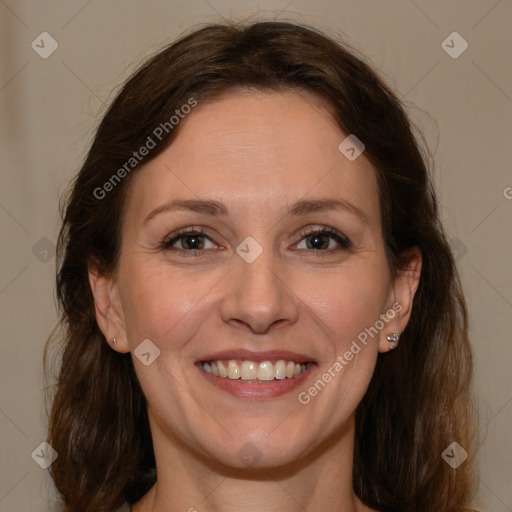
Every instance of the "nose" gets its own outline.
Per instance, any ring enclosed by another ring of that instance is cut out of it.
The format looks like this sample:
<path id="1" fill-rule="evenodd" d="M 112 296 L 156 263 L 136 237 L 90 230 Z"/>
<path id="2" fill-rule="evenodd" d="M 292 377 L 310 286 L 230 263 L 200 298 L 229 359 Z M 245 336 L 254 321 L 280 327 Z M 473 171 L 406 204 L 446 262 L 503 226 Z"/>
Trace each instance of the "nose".
<path id="1" fill-rule="evenodd" d="M 257 334 L 266 334 L 272 329 L 282 326 L 294 324 L 298 319 L 300 307 L 300 299 L 294 294 L 293 283 L 289 282 L 288 274 L 284 271 L 281 261 L 269 250 L 264 251 L 253 263 L 248 263 L 240 257 L 235 256 L 235 268 L 230 272 L 221 311 L 222 319 L 233 326 L 238 327 L 244 327 Z"/>

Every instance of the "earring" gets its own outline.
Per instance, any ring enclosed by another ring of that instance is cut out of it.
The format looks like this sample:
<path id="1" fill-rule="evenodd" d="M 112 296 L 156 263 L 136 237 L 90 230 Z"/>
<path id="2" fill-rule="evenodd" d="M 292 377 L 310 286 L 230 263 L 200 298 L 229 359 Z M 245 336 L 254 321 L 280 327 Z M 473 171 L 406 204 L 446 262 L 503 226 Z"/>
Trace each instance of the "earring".
<path id="1" fill-rule="evenodd" d="M 117 342 L 116 338 L 113 338 L 113 344 L 116 345 L 117 343 Z"/>
<path id="2" fill-rule="evenodd" d="M 390 350 L 392 350 L 396 349 L 399 343 L 400 339 L 400 334 L 396 333 L 394 333 L 391 335 L 386 336 L 386 338 L 390 344 Z"/>

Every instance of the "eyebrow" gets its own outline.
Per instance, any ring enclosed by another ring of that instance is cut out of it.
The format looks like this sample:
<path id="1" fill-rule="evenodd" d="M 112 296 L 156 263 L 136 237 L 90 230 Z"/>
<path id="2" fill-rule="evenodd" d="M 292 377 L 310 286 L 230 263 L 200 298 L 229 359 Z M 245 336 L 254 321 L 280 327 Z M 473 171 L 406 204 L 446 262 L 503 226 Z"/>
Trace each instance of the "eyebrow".
<path id="1" fill-rule="evenodd" d="M 160 213 L 178 211 L 188 211 L 205 214 L 213 216 L 228 216 L 228 211 L 226 207 L 223 203 L 213 200 L 189 199 L 186 200 L 182 199 L 177 199 L 158 207 L 150 212 L 145 219 L 144 223 L 148 222 Z"/>
<path id="2" fill-rule="evenodd" d="M 339 210 L 351 213 L 360 218 L 364 223 L 369 224 L 369 221 L 365 213 L 357 207 L 349 202 L 341 199 L 314 199 L 312 200 L 300 200 L 293 205 L 287 215 L 288 216 L 298 216 L 318 212 L 323 212 L 331 210 Z"/>
<path id="3" fill-rule="evenodd" d="M 217 217 L 230 215 L 227 207 L 221 202 L 213 200 L 191 199 L 177 199 L 160 206 L 150 212 L 144 220 L 144 225 L 159 214 L 164 212 L 183 211 L 189 211 Z M 339 210 L 354 214 L 356 216 L 365 223 L 369 224 L 367 216 L 358 208 L 352 204 L 342 199 L 312 199 L 310 200 L 300 200 L 295 203 L 285 215 L 286 217 L 295 216 L 303 216 L 311 213 L 324 212 L 330 210 Z"/>

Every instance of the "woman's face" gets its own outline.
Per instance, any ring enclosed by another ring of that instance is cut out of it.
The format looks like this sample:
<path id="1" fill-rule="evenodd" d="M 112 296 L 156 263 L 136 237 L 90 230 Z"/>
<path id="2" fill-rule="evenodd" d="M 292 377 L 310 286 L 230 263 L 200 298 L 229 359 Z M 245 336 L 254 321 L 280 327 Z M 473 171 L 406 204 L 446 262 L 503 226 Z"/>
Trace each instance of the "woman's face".
<path id="1" fill-rule="evenodd" d="M 109 314 L 99 321 L 107 338 L 117 337 L 116 351 L 131 351 L 137 374 L 145 394 L 155 442 L 177 445 L 230 466 L 275 466 L 293 461 L 322 446 L 333 446 L 351 424 L 356 406 L 361 401 L 373 373 L 378 352 L 389 349 L 385 336 L 404 329 L 414 288 L 411 279 L 392 280 L 385 255 L 375 172 L 364 154 L 353 160 L 352 151 L 338 149 L 345 137 L 319 99 L 302 93 L 234 93 L 214 102 L 197 105 L 183 121 L 176 141 L 135 175 L 125 203 L 121 254 L 115 279 L 108 280 Z M 207 372 L 220 372 L 219 359 L 229 376 L 225 377 Z M 102 292 L 96 283 L 97 303 Z"/>

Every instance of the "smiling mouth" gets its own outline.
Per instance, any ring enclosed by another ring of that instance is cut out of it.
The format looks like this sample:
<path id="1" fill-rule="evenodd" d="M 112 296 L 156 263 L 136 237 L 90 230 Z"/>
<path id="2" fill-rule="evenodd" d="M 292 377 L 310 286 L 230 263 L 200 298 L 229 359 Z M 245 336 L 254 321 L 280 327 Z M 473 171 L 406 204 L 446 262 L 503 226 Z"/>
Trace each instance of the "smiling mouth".
<path id="1" fill-rule="evenodd" d="M 270 360 L 258 362 L 247 360 L 223 360 L 201 361 L 197 364 L 202 370 L 217 377 L 235 380 L 240 380 L 249 383 L 273 382 L 277 380 L 292 379 L 299 376 L 307 370 L 312 363 L 299 363 L 292 361 L 287 361 L 282 359 L 275 361 Z"/>

